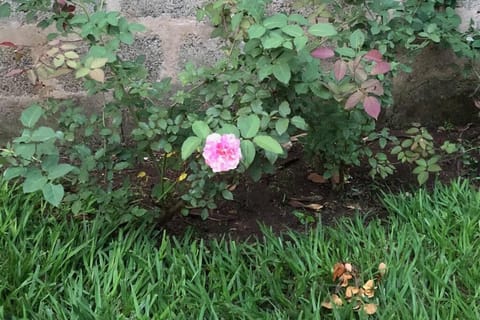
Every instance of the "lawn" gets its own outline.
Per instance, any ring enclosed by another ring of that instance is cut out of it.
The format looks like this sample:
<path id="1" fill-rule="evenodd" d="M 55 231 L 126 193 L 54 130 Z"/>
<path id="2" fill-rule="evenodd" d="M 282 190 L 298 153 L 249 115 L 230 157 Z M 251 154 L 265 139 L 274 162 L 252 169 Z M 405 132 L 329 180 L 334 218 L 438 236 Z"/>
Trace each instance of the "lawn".
<path id="1" fill-rule="evenodd" d="M 189 232 L 180 239 L 171 237 L 147 224 L 132 223 L 120 225 L 110 218 L 99 213 L 91 220 L 69 220 L 62 218 L 66 211 L 59 212 L 46 205 L 37 194 L 24 195 L 16 186 L 3 183 L 0 188 L 0 319 L 368 319 L 480 319 L 480 192 L 465 180 L 459 180 L 449 185 L 438 185 L 431 193 L 421 189 L 412 194 L 382 195 L 383 203 L 389 215 L 383 222 L 360 211 L 355 219 L 343 219 L 337 225 L 326 227 L 320 223 L 306 233 L 288 232 L 278 235 L 264 227 L 262 239 L 243 241 L 231 241 L 226 238 L 208 241 L 196 238 Z M 348 268 L 353 276 L 348 285 L 365 289 L 369 279 L 375 280 L 368 296 L 346 300 L 346 288 L 340 284 L 348 272 L 338 273 L 339 265 Z M 332 298 L 335 293 L 344 305 L 325 308 Z M 374 315 L 367 315 L 363 307 L 375 305 Z M 378 271 L 380 262 L 386 265 L 385 273 Z M 336 281 L 332 275 L 333 271 L 337 272 Z"/>

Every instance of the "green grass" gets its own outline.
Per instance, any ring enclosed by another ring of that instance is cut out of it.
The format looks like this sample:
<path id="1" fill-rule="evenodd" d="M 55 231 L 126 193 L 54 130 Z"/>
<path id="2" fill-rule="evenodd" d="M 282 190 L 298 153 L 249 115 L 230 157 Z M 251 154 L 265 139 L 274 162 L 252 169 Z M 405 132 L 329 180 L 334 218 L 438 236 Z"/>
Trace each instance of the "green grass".
<path id="1" fill-rule="evenodd" d="M 169 238 L 147 226 L 136 225 L 120 226 L 99 217 L 91 221 L 59 221 L 52 218 L 49 208 L 43 206 L 38 195 L 24 195 L 16 188 L 2 183 L 0 188 L 0 319 L 325 319 L 364 319 L 366 315 L 355 313 L 349 306 L 329 312 L 320 306 L 334 288 L 332 281 L 332 266 L 339 261 L 348 261 L 357 266 L 365 281 L 373 276 L 379 263 L 386 262 L 389 270 L 377 289 L 373 302 L 378 303 L 378 312 L 371 319 L 480 319 L 480 193 L 463 180 L 448 186 L 439 186 L 430 194 L 422 190 L 412 195 L 384 196 L 384 203 L 392 215 L 387 224 L 376 220 L 367 224 L 360 218 L 342 221 L 334 228 L 319 227 L 305 235 L 291 232 L 280 238 L 265 230 L 264 240 L 246 243 L 223 240 L 208 242 L 193 239 L 188 233 L 182 240 Z"/>

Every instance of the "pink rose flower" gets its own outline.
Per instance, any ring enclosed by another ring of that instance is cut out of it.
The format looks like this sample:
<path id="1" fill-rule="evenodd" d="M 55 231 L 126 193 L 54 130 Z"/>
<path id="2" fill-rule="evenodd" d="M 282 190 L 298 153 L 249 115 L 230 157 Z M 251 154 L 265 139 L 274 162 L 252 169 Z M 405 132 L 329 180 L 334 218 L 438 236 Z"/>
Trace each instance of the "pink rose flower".
<path id="1" fill-rule="evenodd" d="M 231 170 L 237 168 L 241 158 L 242 158 L 240 146 L 240 140 L 233 134 L 227 134 L 221 135 L 217 133 L 213 133 L 206 137 L 205 147 L 204 147 L 202 155 L 207 165 L 212 168 L 213 172 L 221 172 Z"/>

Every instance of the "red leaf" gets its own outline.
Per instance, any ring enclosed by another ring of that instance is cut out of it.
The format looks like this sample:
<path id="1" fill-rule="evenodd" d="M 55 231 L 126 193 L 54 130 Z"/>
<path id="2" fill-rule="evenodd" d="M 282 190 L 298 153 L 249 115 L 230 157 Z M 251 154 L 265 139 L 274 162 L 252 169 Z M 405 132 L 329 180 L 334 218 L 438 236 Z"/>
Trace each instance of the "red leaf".
<path id="1" fill-rule="evenodd" d="M 391 69 L 390 63 L 382 61 L 376 63 L 371 72 L 371 76 L 372 75 L 384 74 L 390 71 Z"/>
<path id="2" fill-rule="evenodd" d="M 383 57 L 382 55 L 378 50 L 374 49 L 375 50 L 371 50 L 365 54 L 364 58 L 367 60 L 371 61 L 380 62 L 382 61 Z"/>
<path id="3" fill-rule="evenodd" d="M 347 68 L 347 64 L 346 62 L 342 60 L 338 60 L 334 65 L 334 75 L 337 81 L 339 81 L 343 79 L 346 74 Z"/>
<path id="4" fill-rule="evenodd" d="M 381 106 L 379 100 L 375 97 L 371 96 L 367 96 L 364 100 L 363 104 L 365 112 L 370 116 L 376 120 L 377 120 L 381 110 Z"/>
<path id="5" fill-rule="evenodd" d="M 14 75 L 20 74 L 25 72 L 25 70 L 23 69 L 13 69 L 11 70 L 7 73 L 4 75 L 7 77 L 16 76 Z"/>
<path id="6" fill-rule="evenodd" d="M 3 41 L 5 42 L 0 42 L 0 46 L 3 46 L 16 48 L 18 46 L 13 43 L 8 41 Z"/>
<path id="7" fill-rule="evenodd" d="M 332 57 L 335 55 L 334 50 L 328 47 L 319 47 L 311 52 L 312 57 L 320 59 L 327 59 Z"/>
<path id="8" fill-rule="evenodd" d="M 356 91 L 348 98 L 345 104 L 345 108 L 348 110 L 350 110 L 354 108 L 364 97 L 364 94 L 360 91 Z"/>
<path id="9" fill-rule="evenodd" d="M 375 79 L 370 79 L 366 81 L 361 85 L 361 88 L 365 89 L 366 92 L 376 94 L 374 95 L 380 96 L 384 94 L 384 89 L 382 85 L 379 80 Z"/>

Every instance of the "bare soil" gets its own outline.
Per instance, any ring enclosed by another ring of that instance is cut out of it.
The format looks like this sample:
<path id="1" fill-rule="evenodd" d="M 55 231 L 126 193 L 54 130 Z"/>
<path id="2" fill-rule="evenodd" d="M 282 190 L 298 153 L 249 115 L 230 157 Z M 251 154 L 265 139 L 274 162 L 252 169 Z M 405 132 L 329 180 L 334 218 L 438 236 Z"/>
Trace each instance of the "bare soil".
<path id="1" fill-rule="evenodd" d="M 342 190 L 337 189 L 328 181 L 324 183 L 316 183 L 309 180 L 308 175 L 315 171 L 303 156 L 301 146 L 294 145 L 287 159 L 282 162 L 274 175 L 267 175 L 258 182 L 246 180 L 233 191 L 235 200 L 221 202 L 217 210 L 212 210 L 207 220 L 203 220 L 195 212 L 188 216 L 177 215 L 164 227 L 170 235 L 181 235 L 189 228 L 193 229 L 195 236 L 202 238 L 215 238 L 226 236 L 235 239 L 245 239 L 261 235 L 260 225 L 265 225 L 277 233 L 289 230 L 305 230 L 305 224 L 295 213 L 305 214 L 326 225 L 333 225 L 339 218 L 352 217 L 357 214 L 366 216 L 367 220 L 371 218 L 385 218 L 388 214 L 381 204 L 381 193 L 386 191 L 397 192 L 418 189 L 416 178 L 411 172 L 412 168 L 407 165 L 399 165 L 394 175 L 384 180 L 373 180 L 369 177 L 367 164 L 351 170 L 349 177 Z M 478 149 L 468 154 L 445 158 L 441 164 L 443 170 L 435 178 L 431 178 L 426 187 L 431 189 L 437 180 L 446 183 L 458 177 L 470 178 L 475 184 L 480 185 L 480 153 Z M 446 140 L 463 143 L 470 146 L 480 146 L 480 124 L 449 128 L 449 130 L 435 129 L 430 130 L 438 147 Z"/>

